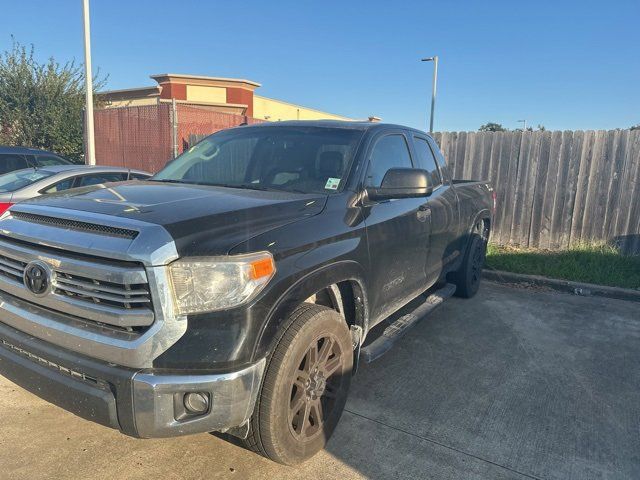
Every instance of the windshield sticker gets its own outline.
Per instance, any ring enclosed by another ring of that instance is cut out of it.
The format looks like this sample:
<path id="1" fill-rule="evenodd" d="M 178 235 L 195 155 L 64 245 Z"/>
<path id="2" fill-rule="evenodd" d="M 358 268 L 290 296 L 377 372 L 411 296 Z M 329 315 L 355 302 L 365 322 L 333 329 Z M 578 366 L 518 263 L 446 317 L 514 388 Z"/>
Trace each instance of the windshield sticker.
<path id="1" fill-rule="evenodd" d="M 328 179 L 325 185 L 325 189 L 332 190 L 337 190 L 338 186 L 339 186 L 340 180 L 339 178 L 328 178 Z"/>

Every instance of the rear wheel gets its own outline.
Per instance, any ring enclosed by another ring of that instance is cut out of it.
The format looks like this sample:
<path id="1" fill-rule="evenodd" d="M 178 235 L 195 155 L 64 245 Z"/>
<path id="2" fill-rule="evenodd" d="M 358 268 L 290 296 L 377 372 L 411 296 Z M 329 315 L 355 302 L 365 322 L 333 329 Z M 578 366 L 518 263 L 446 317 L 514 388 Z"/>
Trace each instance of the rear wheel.
<path id="1" fill-rule="evenodd" d="M 308 459 L 324 447 L 336 426 L 344 408 L 350 383 L 353 363 L 353 350 L 350 332 L 343 318 L 333 310 L 313 304 L 302 304 L 290 317 L 291 322 L 277 346 L 267 367 L 263 383 L 251 421 L 249 435 L 244 444 L 251 449 L 277 462 L 290 465 L 297 464 Z"/>
<path id="2" fill-rule="evenodd" d="M 485 263 L 487 244 L 486 238 L 482 235 L 482 229 L 480 225 L 472 235 L 463 263 L 454 276 L 454 282 L 457 286 L 455 295 L 464 298 L 471 298 L 476 294 L 479 288 L 483 268 Z"/>

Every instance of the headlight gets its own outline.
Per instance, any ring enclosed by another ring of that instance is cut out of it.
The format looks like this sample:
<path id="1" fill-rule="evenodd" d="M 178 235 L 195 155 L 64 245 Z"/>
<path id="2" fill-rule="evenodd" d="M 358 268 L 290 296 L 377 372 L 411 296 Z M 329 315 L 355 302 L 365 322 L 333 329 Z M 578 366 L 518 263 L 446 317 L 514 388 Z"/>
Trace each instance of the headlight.
<path id="1" fill-rule="evenodd" d="M 178 260 L 169 265 L 170 275 L 173 287 L 174 300 L 177 310 L 180 314 L 188 314 L 215 311 L 234 307 L 242 304 L 250 300 L 262 290 L 275 274 L 275 264 L 272 256 L 268 251 L 249 254 L 219 257 L 202 257 L 186 258 Z"/>

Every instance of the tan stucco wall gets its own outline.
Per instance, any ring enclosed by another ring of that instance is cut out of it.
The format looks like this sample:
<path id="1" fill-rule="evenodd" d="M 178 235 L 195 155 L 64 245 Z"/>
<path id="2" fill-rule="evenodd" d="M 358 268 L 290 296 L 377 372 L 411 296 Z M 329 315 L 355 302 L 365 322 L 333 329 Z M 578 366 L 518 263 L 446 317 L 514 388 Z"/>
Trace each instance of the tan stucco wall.
<path id="1" fill-rule="evenodd" d="M 352 120 L 347 117 L 327 112 L 253 94 L 253 118 L 273 121 L 296 120 L 319 120 L 323 119 L 338 120 Z M 183 95 L 179 101 L 185 103 L 207 105 L 219 111 L 240 114 L 246 114 L 246 104 L 229 103 L 227 87 L 199 85 L 184 85 Z M 133 106 L 156 105 L 160 96 L 154 95 L 136 96 L 137 92 L 133 90 L 120 92 L 106 93 L 103 97 L 111 98 L 110 103 L 104 104 L 102 108 L 109 108 Z M 168 98 L 161 101 L 170 101 Z M 247 103 L 251 102 L 249 97 Z"/>
<path id="2" fill-rule="evenodd" d="M 227 103 L 227 93 L 226 88 L 222 87 L 191 85 L 186 85 L 186 91 L 187 101 L 192 102 L 217 103 Z"/>
<path id="3" fill-rule="evenodd" d="M 351 120 L 350 118 L 306 107 L 264 97 L 259 96 L 254 94 L 254 100 L 253 117 L 260 119 L 266 119 L 270 121 L 299 120 L 318 120 L 322 119 L 341 120 Z"/>

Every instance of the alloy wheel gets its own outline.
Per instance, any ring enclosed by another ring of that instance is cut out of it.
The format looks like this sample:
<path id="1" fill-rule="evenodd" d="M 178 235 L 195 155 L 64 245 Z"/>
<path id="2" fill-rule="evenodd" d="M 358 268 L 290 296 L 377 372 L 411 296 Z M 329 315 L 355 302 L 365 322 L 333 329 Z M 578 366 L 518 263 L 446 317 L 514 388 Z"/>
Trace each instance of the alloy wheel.
<path id="1" fill-rule="evenodd" d="M 300 442 L 306 442 L 312 440 L 322 433 L 325 420 L 330 417 L 334 409 L 338 392 L 341 382 L 340 373 L 343 353 L 339 342 L 331 335 L 322 335 L 311 343 L 302 358 L 295 373 L 291 384 L 288 423 L 292 435 Z"/>

